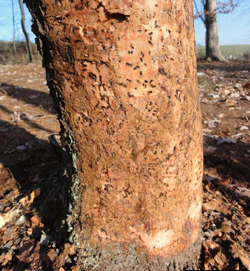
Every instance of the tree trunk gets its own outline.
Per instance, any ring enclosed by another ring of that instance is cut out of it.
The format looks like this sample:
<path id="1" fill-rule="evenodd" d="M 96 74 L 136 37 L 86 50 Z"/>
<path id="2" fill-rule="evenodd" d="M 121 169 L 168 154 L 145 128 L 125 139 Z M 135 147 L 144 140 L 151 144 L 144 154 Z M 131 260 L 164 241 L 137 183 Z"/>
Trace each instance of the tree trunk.
<path id="1" fill-rule="evenodd" d="M 209 61 L 220 61 L 225 62 L 229 61 L 222 55 L 219 45 L 218 33 L 217 14 L 217 0 L 206 0 L 204 7 L 205 18 L 206 36 L 206 60 Z"/>
<path id="2" fill-rule="evenodd" d="M 75 270 L 151 270 L 158 271 L 172 269 L 195 268 L 200 254 L 200 238 L 202 195 L 202 135 L 201 116 L 198 96 L 195 45 L 192 9 L 192 1 L 188 0 L 155 1 L 109 0 L 76 1 L 66 0 L 25 0 L 34 18 L 35 23 L 33 29 L 39 40 L 39 47 L 42 52 L 47 73 L 47 80 L 57 108 L 62 129 L 61 134 L 63 144 L 68 154 L 68 174 L 72 177 L 71 190 L 71 200 L 68 219 L 71 243 L 76 249 Z"/>
<path id="3" fill-rule="evenodd" d="M 17 59 L 16 45 L 16 41 L 15 28 L 15 15 L 14 8 L 14 4 L 13 0 L 12 1 L 12 15 L 13 31 L 13 47 L 14 59 L 14 63 L 16 63 Z"/>
<path id="4" fill-rule="evenodd" d="M 26 30 L 25 23 L 25 16 L 23 6 L 22 0 L 19 0 L 19 3 L 22 17 L 21 22 L 22 29 L 26 40 L 26 45 L 28 53 L 29 61 L 30 62 L 32 62 L 33 58 L 32 60 L 32 52 L 30 43 L 29 36 Z"/>

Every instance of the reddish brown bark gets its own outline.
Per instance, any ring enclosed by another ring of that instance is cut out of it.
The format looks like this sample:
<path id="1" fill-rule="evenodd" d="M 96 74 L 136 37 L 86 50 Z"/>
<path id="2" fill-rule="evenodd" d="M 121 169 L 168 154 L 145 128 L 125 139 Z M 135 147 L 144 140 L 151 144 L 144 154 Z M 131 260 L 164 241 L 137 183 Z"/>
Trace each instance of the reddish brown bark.
<path id="1" fill-rule="evenodd" d="M 192 1 L 130 0 L 75 1 L 65 0 L 60 1 L 52 0 L 35 1 L 25 0 L 35 18 L 35 31 L 42 43 L 44 59 L 50 87 L 60 114 L 64 144 L 71 156 L 75 170 L 73 177 L 71 214 L 68 219 L 72 233 L 71 240 L 77 247 L 78 254 L 76 270 L 164 270 L 172 267 L 176 269 L 196 263 L 199 256 L 199 249 L 202 196 L 201 180 L 202 174 L 202 133 L 196 74 L 194 30 L 192 16 Z"/>

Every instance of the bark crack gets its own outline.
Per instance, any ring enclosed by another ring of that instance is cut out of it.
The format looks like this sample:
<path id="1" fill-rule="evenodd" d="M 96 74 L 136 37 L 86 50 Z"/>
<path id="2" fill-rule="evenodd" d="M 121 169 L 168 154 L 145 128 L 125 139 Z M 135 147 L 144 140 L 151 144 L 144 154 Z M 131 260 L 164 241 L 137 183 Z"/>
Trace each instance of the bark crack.
<path id="1" fill-rule="evenodd" d="M 111 20 L 113 19 L 119 22 L 121 22 L 128 21 L 128 17 L 130 17 L 129 15 L 125 15 L 121 13 L 112 13 L 108 12 L 105 8 L 104 11 L 105 9 L 105 15 L 106 13 L 107 20 Z"/>
<path id="2" fill-rule="evenodd" d="M 102 3 L 100 3 L 99 7 L 98 5 L 98 10 L 101 6 L 102 7 L 105 15 L 106 19 L 104 22 L 112 20 L 116 20 L 116 21 L 121 23 L 125 21 L 129 22 L 128 21 L 128 17 L 129 19 L 130 15 L 126 15 L 122 13 L 116 12 L 112 12 L 108 11 Z"/>

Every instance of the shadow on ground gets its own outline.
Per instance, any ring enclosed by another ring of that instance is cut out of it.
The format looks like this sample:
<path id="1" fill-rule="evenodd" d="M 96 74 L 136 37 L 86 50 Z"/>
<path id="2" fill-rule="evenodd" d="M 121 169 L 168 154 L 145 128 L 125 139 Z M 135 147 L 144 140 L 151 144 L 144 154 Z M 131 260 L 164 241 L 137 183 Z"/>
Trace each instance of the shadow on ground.
<path id="1" fill-rule="evenodd" d="M 48 98 L 48 93 L 47 93 L 33 89 L 25 88 L 19 86 L 15 86 L 10 84 L 4 83 L 2 83 L 1 86 L 7 93 L 10 96 L 17 100 L 25 102 L 27 104 L 44 109 L 51 113 L 55 114 L 55 111 L 53 107 L 53 103 L 52 98 Z"/>
<path id="2" fill-rule="evenodd" d="M 250 188 L 250 144 L 241 142 L 239 140 L 234 143 L 224 143 L 217 146 L 215 142 L 213 146 L 217 148 L 215 152 L 209 154 L 205 154 L 204 159 L 204 163 L 205 169 L 209 170 L 213 169 L 217 172 L 220 177 L 219 179 L 215 179 L 211 181 L 216 188 L 221 190 L 221 191 L 227 198 L 231 198 L 239 203 L 242 207 L 246 216 L 250 216 L 250 197 L 246 197 Z"/>
<path id="3" fill-rule="evenodd" d="M 230 61 L 229 63 L 219 62 L 214 62 L 214 61 L 209 63 L 209 62 L 200 61 L 197 63 L 198 69 L 199 71 L 210 70 L 221 70 L 227 72 L 233 72 L 248 71 L 250 68 L 250 64 L 248 60 L 248 62 L 236 61 Z"/>
<path id="4" fill-rule="evenodd" d="M 52 270 L 52 259 L 57 255 L 55 248 L 51 245 L 56 242 L 58 247 L 65 242 L 66 234 L 66 224 L 65 224 L 67 205 L 67 196 L 66 179 L 63 175 L 62 167 L 50 143 L 46 141 L 38 139 L 24 129 L 4 121 L 0 121 L 0 130 L 5 132 L 0 132 L 0 188 L 1 218 L 6 224 L 1 227 L 0 236 L 0 255 L 9 261 L 0 261 L 0 269 L 10 268 L 6 270 L 42 270 L 47 271 Z"/>

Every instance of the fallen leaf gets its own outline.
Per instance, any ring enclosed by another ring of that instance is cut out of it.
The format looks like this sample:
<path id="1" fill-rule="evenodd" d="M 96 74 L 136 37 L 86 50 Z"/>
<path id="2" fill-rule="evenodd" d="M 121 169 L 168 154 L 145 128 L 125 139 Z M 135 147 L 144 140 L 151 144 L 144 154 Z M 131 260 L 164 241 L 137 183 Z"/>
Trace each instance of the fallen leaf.
<path id="1" fill-rule="evenodd" d="M 246 126 L 242 126 L 238 128 L 240 131 L 248 130 L 250 129 Z"/>
<path id="2" fill-rule="evenodd" d="M 216 211 L 225 215 L 230 215 L 231 213 L 231 211 L 227 208 L 223 206 L 221 206 L 221 202 L 220 202 L 217 200 L 212 200 L 210 201 L 209 201 L 203 204 L 203 211 Z"/>
<path id="3" fill-rule="evenodd" d="M 76 246 L 74 244 L 70 246 L 69 251 L 69 255 L 74 255 L 76 252 Z"/>
<path id="4" fill-rule="evenodd" d="M 249 89 L 250 89 L 250 82 L 249 80 L 246 84 L 245 83 L 243 87 Z"/>
<path id="5" fill-rule="evenodd" d="M 26 196 L 21 199 L 20 198 L 20 203 L 24 206 L 26 206 L 32 204 L 36 196 L 35 191 L 32 191 L 29 196 Z"/>
<path id="6" fill-rule="evenodd" d="M 31 217 L 31 219 L 30 219 L 32 223 L 33 226 L 38 226 L 40 223 L 40 219 L 37 215 L 33 215 L 35 216 Z"/>
<path id="7" fill-rule="evenodd" d="M 50 249 L 47 254 L 47 255 L 53 263 L 53 261 L 54 261 L 57 256 L 57 254 L 55 250 L 54 249 Z"/>
<path id="8" fill-rule="evenodd" d="M 13 235 L 14 231 L 12 227 L 8 227 L 4 233 L 4 236 L 3 234 L 2 239 L 3 243 L 5 243 L 12 239 L 13 239 Z"/>
<path id="9" fill-rule="evenodd" d="M 221 270 L 226 263 L 227 261 L 226 255 L 225 257 L 225 254 L 220 251 L 215 255 L 215 256 L 214 258 L 217 263 L 221 266 Z"/>
<path id="10" fill-rule="evenodd" d="M 31 236 L 33 231 L 32 232 L 32 228 L 28 228 L 27 233 L 28 236 Z"/>
<path id="11" fill-rule="evenodd" d="M 20 210 L 18 209 L 12 209 L 6 213 L 1 215 L 0 218 L 0 228 L 4 226 L 7 223 L 11 221 L 17 217 L 20 212 Z"/>
<path id="12" fill-rule="evenodd" d="M 208 248 L 212 250 L 216 249 L 221 250 L 221 246 L 217 243 L 211 240 L 206 240 L 205 243 L 207 247 Z"/>
<path id="13" fill-rule="evenodd" d="M 1 228 L 5 225 L 5 221 L 4 217 L 0 215 L 0 228 Z"/>
<path id="14" fill-rule="evenodd" d="M 244 187 L 237 187 L 235 191 L 238 195 L 238 196 L 242 197 L 246 197 L 250 198 L 250 190 Z"/>
<path id="15" fill-rule="evenodd" d="M 238 257 L 241 261 L 243 265 L 248 269 L 246 270 L 250 270 L 250 262 L 249 253 L 248 253 L 239 245 L 235 242 L 231 245 L 231 247 L 233 254 L 234 257 Z"/>
<path id="16" fill-rule="evenodd" d="M 5 256 L 4 260 L 2 264 L 3 266 L 7 264 L 7 263 L 11 261 L 12 257 L 11 253 L 9 252 L 8 251 L 5 255 Z"/>
<path id="17" fill-rule="evenodd" d="M 211 270 L 211 267 L 213 267 L 215 263 L 215 260 L 213 258 L 209 257 L 205 257 L 204 264 L 204 270 Z"/>
<path id="18" fill-rule="evenodd" d="M 224 221 L 223 221 L 221 225 L 221 230 L 225 233 L 230 233 L 232 230 L 232 222 L 228 220 Z"/>

